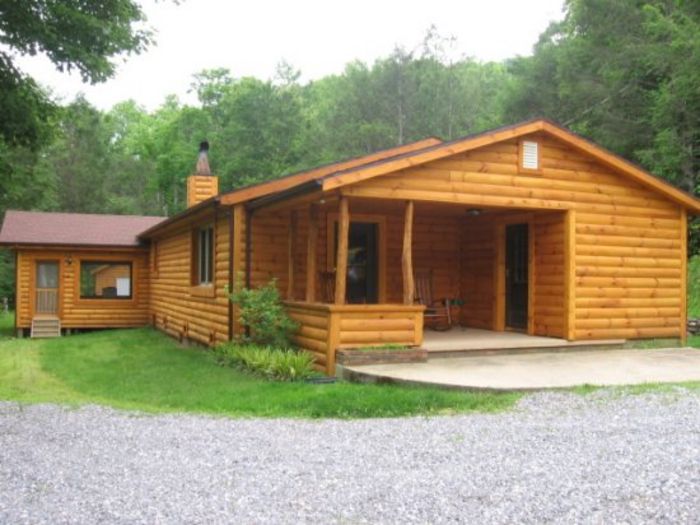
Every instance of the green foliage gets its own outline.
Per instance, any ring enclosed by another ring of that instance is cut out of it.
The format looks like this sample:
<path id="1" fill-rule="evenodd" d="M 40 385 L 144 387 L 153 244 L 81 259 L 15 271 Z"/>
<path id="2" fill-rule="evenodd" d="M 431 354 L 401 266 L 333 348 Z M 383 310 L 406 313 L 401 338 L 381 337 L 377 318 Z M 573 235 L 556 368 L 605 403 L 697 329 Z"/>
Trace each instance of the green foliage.
<path id="1" fill-rule="evenodd" d="M 1 309 L 1 302 L 0 304 L 0 342 L 4 339 L 10 338 L 14 337 L 14 332 L 15 328 L 14 325 L 15 319 L 14 312 L 10 311 L 6 313 Z M 0 301 L 2 298 L 0 295 Z"/>
<path id="2" fill-rule="evenodd" d="M 298 324 L 289 317 L 284 307 L 276 283 L 275 279 L 266 284 L 254 289 L 245 288 L 239 284 L 236 291 L 230 294 L 230 300 L 239 307 L 240 322 L 245 326 L 249 333 L 246 339 L 255 345 L 268 346 L 284 349 L 292 347 L 291 336 L 298 328 Z"/>
<path id="3" fill-rule="evenodd" d="M 140 53 L 150 42 L 150 32 L 137 26 L 145 18 L 138 4 L 131 0 L 114 0 L 107 2 L 88 2 L 80 0 L 64 0 L 60 2 L 49 0 L 20 0 L 0 2 L 0 42 L 6 50 L 0 51 L 0 135 L 8 144 L 34 147 L 40 144 L 44 134 L 44 121 L 49 117 L 53 104 L 33 80 L 18 70 L 13 61 L 14 53 L 33 55 L 44 53 L 60 72 L 77 70 L 85 82 L 101 82 L 112 76 L 116 67 L 113 58 L 124 53 Z"/>
<path id="4" fill-rule="evenodd" d="M 229 343 L 217 347 L 214 352 L 219 362 L 226 366 L 232 366 L 244 371 L 257 375 L 270 380 L 283 381 L 301 381 L 316 375 L 313 366 L 314 357 L 309 353 L 304 351 L 289 350 L 245 344 Z"/>
<path id="5" fill-rule="evenodd" d="M 0 341 L 0 399 L 24 402 L 46 402 L 80 404 L 101 404 L 120 408 L 156 412 L 197 412 L 237 417 L 358 418 L 460 413 L 474 411 L 490 412 L 508 409 L 520 398 L 520 394 L 474 393 L 383 385 L 366 385 L 342 383 L 318 385 L 301 382 L 271 382 L 225 367 L 216 366 L 213 354 L 197 348 L 182 347 L 165 335 L 150 329 L 105 331 L 46 340 L 15 339 Z"/>

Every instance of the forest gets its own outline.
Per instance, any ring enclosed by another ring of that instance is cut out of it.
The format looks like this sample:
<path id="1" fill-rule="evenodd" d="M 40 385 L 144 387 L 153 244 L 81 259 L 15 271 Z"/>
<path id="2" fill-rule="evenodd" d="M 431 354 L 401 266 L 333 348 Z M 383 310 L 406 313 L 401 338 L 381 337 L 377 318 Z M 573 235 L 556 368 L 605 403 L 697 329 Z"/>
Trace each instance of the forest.
<path id="1" fill-rule="evenodd" d="M 155 111 L 147 111 L 129 99 L 101 112 L 81 96 L 67 103 L 58 103 L 29 79 L 13 92 L 2 90 L 0 111 L 16 120 L 12 127 L 0 124 L 0 215 L 7 209 L 24 209 L 131 214 L 171 215 L 185 208 L 184 181 L 193 168 L 198 143 L 205 137 L 211 143 L 210 162 L 225 191 L 321 164 L 432 136 L 447 140 L 534 117 L 547 117 L 616 152 L 691 193 L 700 191 L 700 2 L 678 0 L 568 0 L 563 20 L 554 22 L 542 33 L 531 55 L 488 64 L 469 57 L 452 58 L 455 41 L 431 27 L 413 49 L 399 48 L 370 64 L 357 61 L 347 64 L 342 73 L 303 83 L 294 65 L 281 61 L 272 79 L 242 78 L 224 68 L 194 73 L 190 88 L 199 102 L 190 106 L 169 95 Z M 12 295 L 12 262 L 6 252 L 0 262 L 0 297 Z M 148 45 L 148 35 L 131 34 L 121 48 L 136 50 Z M 94 82 L 110 77 L 108 69 L 80 71 Z M 698 253 L 698 224 L 694 224 L 691 252 Z M 0 67 L 0 84 L 11 82 L 4 68 Z M 0 52 L 0 66 L 8 65 Z"/>

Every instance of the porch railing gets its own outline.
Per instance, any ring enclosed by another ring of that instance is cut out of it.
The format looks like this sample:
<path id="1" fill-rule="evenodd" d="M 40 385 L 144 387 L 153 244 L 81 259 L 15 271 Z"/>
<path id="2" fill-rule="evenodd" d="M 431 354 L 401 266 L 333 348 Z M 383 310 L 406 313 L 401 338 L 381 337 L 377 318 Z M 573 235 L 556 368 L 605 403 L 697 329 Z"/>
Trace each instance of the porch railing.
<path id="1" fill-rule="evenodd" d="M 294 339 L 297 345 L 315 355 L 317 368 L 329 375 L 335 375 L 335 353 L 338 348 L 354 348 L 390 345 L 420 346 L 423 340 L 423 318 L 424 306 L 418 305 L 384 304 L 357 304 L 343 305 L 300 302 L 285 302 L 289 316 L 300 324 Z"/>

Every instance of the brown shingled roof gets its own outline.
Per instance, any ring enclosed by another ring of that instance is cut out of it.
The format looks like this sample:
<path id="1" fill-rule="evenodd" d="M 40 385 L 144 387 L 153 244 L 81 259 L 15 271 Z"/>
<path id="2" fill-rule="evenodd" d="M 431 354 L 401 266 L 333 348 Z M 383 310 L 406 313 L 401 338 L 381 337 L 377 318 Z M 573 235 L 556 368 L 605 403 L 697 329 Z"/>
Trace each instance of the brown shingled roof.
<path id="1" fill-rule="evenodd" d="M 144 216 L 43 212 L 20 211 L 7 210 L 0 232 L 0 244 L 8 245 L 19 244 L 105 246 L 138 246 L 140 242 L 136 235 L 164 220 L 166 217 Z"/>

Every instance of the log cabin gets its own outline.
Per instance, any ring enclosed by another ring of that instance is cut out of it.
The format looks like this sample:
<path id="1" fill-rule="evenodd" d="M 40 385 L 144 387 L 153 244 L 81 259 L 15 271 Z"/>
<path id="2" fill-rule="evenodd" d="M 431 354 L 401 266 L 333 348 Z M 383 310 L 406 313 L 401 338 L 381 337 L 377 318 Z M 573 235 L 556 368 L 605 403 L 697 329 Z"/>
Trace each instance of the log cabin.
<path id="1" fill-rule="evenodd" d="M 169 218 L 97 216 L 8 211 L 0 235 L 0 244 L 13 249 L 17 259 L 17 329 L 43 335 L 41 323 L 50 318 L 60 329 L 121 327 L 151 325 L 175 337 L 211 345 L 230 340 L 243 331 L 227 292 L 236 286 L 256 287 L 275 279 L 290 316 L 298 322 L 295 344 L 313 353 L 319 368 L 333 375 L 338 349 L 385 345 L 421 346 L 430 316 L 445 308 L 450 324 L 497 332 L 509 331 L 570 341 L 686 337 L 687 217 L 700 214 L 700 200 L 580 136 L 550 121 L 538 119 L 446 142 L 431 138 L 219 194 L 217 178 L 210 173 L 205 142 L 193 173 L 187 180 L 187 210 Z"/>

